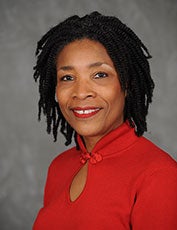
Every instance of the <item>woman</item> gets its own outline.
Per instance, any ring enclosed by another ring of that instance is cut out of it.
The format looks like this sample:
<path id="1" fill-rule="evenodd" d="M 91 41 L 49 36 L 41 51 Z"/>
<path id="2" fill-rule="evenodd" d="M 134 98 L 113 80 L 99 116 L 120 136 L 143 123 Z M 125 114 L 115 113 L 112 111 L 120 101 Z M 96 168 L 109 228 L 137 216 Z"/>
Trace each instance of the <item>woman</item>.
<path id="1" fill-rule="evenodd" d="M 151 103 L 154 84 L 150 74 L 149 65 L 147 59 L 151 57 L 147 49 L 133 31 L 116 18 L 101 15 L 97 11 L 83 17 L 74 16 L 67 19 L 53 28 L 39 40 L 36 54 L 38 58 L 34 76 L 35 80 L 39 79 L 39 90 L 40 94 L 39 107 L 39 120 L 42 111 L 47 119 L 47 130 L 49 134 L 52 130 L 55 141 L 57 137 L 57 130 L 60 124 L 60 131 L 66 136 L 66 145 L 70 144 L 74 134 L 76 146 L 66 151 L 55 158 L 49 168 L 44 197 L 44 206 L 39 212 L 33 227 L 34 230 L 63 229 L 119 229 L 150 230 L 154 229 L 171 230 L 177 229 L 177 164 L 169 155 L 142 136 L 147 129 L 146 118 L 148 111 L 149 103 Z"/>

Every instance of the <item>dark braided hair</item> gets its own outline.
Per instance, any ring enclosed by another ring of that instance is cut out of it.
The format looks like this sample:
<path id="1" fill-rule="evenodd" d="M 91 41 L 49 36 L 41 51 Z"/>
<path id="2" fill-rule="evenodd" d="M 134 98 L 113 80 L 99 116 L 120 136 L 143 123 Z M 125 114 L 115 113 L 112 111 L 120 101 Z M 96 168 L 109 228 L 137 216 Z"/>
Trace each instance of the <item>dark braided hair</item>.
<path id="1" fill-rule="evenodd" d="M 55 91 L 57 82 L 56 65 L 56 58 L 60 51 L 68 44 L 73 41 L 86 38 L 100 42 L 106 49 L 114 64 L 116 70 L 119 74 L 120 82 L 122 88 L 126 93 L 124 113 L 124 120 L 128 120 L 131 127 L 135 127 L 136 136 L 141 136 L 147 129 L 146 117 L 148 113 L 148 109 L 149 105 L 152 101 L 152 95 L 154 87 L 154 83 L 151 77 L 149 64 L 147 60 L 151 57 L 147 49 L 135 33 L 117 18 L 112 16 L 105 16 L 97 12 L 94 12 L 83 17 L 75 16 L 70 17 L 49 30 L 41 39 L 38 43 L 36 51 L 37 63 L 35 67 L 34 78 L 36 82 L 39 78 L 39 93 L 40 93 L 38 118 L 40 121 L 42 112 L 46 116 L 47 128 L 47 132 L 51 134 L 51 128 L 54 136 L 54 141 L 57 141 L 57 131 L 60 124 L 60 132 L 66 137 L 66 146 L 71 143 L 73 134 L 76 134 L 72 127 L 67 123 L 60 110 L 59 105 L 55 99 Z"/>

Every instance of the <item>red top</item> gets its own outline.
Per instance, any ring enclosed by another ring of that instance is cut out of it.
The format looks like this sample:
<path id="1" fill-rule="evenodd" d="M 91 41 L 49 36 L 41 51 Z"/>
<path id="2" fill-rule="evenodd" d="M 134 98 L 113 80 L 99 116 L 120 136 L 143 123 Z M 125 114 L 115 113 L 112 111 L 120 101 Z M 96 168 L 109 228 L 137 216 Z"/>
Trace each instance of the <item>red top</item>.
<path id="1" fill-rule="evenodd" d="M 44 206 L 39 212 L 32 230 L 105 230 L 110 230 L 114 229 L 123 230 L 173 230 L 177 229 L 177 163 L 166 153 L 145 138 L 136 136 L 133 129 L 126 123 L 125 123 L 108 134 L 99 141 L 94 148 L 90 156 L 87 152 L 80 138 L 78 139 L 81 150 L 76 150 L 76 147 L 66 151 L 55 158 L 49 168 L 44 197 Z M 86 161 L 89 160 L 87 179 L 85 187 L 79 197 L 73 203 L 70 199 L 69 192 L 70 185 L 74 177 Z"/>

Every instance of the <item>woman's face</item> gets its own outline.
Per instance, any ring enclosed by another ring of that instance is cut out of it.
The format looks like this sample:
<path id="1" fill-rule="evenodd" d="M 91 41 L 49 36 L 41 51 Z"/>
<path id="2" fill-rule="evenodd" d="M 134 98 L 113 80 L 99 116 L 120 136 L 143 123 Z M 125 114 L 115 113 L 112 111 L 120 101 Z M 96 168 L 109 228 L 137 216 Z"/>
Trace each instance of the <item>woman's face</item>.
<path id="1" fill-rule="evenodd" d="M 79 135 L 83 136 L 87 148 L 90 149 L 94 146 L 99 139 L 112 130 L 116 128 L 123 123 L 123 114 L 125 98 L 125 94 L 122 90 L 120 84 L 118 74 L 115 69 L 112 61 L 103 45 L 98 42 L 87 39 L 83 39 L 72 42 L 64 47 L 57 57 L 57 82 L 56 93 L 61 111 L 67 121 Z"/>

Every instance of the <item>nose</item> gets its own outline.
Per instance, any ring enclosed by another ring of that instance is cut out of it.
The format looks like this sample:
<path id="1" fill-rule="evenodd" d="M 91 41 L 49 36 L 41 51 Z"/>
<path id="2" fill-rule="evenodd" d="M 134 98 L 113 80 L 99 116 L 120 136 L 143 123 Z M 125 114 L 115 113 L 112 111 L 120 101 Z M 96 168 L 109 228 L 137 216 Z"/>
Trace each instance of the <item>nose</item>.
<path id="1" fill-rule="evenodd" d="M 72 95 L 73 99 L 78 99 L 83 100 L 87 98 L 93 97 L 93 99 L 96 95 L 96 91 L 95 91 L 93 86 L 92 85 L 92 84 L 87 81 L 82 80 L 78 80 L 80 81 L 75 82 L 75 87 L 74 85 L 73 93 Z"/>

